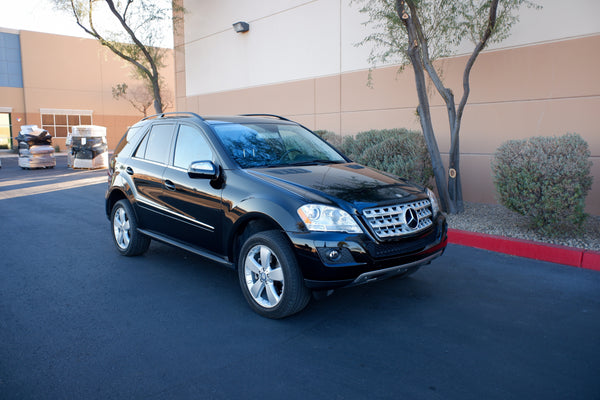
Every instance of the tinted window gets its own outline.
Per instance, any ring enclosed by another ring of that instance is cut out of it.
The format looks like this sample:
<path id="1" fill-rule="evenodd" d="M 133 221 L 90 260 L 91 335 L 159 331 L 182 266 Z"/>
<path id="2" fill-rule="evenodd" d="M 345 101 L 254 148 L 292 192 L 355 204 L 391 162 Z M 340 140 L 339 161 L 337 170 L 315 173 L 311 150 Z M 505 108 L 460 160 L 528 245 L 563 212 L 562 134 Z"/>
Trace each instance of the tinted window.
<path id="1" fill-rule="evenodd" d="M 181 168 L 187 169 L 193 161 L 212 160 L 212 151 L 208 143 L 201 132 L 195 128 L 185 125 L 181 125 L 179 129 L 175 150 L 174 161 L 174 166 Z"/>
<path id="2" fill-rule="evenodd" d="M 147 160 L 167 164 L 170 147 L 171 137 L 173 129 L 173 125 L 168 125 L 160 124 L 158 125 L 154 125 L 144 141 L 147 142 L 143 158 Z M 141 151 L 144 144 L 143 142 L 136 153 L 136 156 L 141 157 Z"/>
<path id="3" fill-rule="evenodd" d="M 311 132 L 297 125 L 272 123 L 256 124 L 231 124 L 213 125 L 213 127 L 222 143 L 234 160 L 243 168 L 252 167 L 288 165 L 295 163 L 328 162 L 336 163 L 345 161 L 343 157 L 334 149 Z"/>
<path id="4" fill-rule="evenodd" d="M 145 135 L 142 141 L 139 145 L 134 155 L 134 157 L 143 158 L 145 157 L 145 153 L 148 141 L 149 135 Z"/>
<path id="5" fill-rule="evenodd" d="M 115 149 L 114 154 L 119 154 L 127 145 L 131 145 L 134 141 L 133 139 L 138 135 L 135 135 L 139 132 L 140 128 L 139 126 L 135 127 L 130 127 L 127 132 L 121 139 L 119 143 L 117 145 Z M 130 149 L 124 153 L 129 155 L 131 151 L 131 149 Z"/>

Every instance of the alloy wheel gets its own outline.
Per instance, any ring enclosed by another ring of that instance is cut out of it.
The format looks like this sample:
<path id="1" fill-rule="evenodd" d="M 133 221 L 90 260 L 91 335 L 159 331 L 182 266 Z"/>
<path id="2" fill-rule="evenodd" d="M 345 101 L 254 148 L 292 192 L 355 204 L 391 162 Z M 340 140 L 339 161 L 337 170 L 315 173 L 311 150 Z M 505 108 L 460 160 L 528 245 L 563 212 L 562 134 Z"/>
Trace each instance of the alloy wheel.
<path id="1" fill-rule="evenodd" d="M 261 306 L 267 308 L 273 308 L 279 304 L 285 288 L 283 271 L 280 263 L 277 257 L 269 247 L 264 245 L 256 245 L 250 249 L 245 259 L 244 266 L 245 281 L 249 292 L 255 302 Z"/>

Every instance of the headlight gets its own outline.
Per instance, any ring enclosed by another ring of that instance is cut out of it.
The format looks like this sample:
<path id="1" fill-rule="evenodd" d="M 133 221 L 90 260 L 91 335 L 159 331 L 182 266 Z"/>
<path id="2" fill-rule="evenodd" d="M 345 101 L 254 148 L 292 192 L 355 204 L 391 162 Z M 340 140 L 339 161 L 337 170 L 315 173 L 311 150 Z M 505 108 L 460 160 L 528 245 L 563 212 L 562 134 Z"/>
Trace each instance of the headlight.
<path id="1" fill-rule="evenodd" d="M 347 212 L 337 208 L 323 205 L 313 204 L 308 204 L 301 207 L 297 210 L 298 214 L 308 229 L 312 231 L 332 231 L 352 233 L 362 233 L 361 229 L 356 222 Z"/>
<path id="2" fill-rule="evenodd" d="M 433 215 L 436 215 L 440 210 L 438 201 L 436 196 L 434 192 L 428 188 L 427 187 L 427 191 L 426 191 L 431 203 Z"/>

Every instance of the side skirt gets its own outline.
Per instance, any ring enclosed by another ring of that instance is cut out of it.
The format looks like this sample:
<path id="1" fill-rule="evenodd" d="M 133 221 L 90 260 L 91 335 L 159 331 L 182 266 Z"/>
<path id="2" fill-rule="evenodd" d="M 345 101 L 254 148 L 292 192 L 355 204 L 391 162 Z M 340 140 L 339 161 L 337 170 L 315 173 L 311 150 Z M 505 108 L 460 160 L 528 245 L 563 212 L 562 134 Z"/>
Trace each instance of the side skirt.
<path id="1" fill-rule="evenodd" d="M 142 229 L 138 229 L 139 232 L 153 239 L 188 251 L 208 259 L 215 262 L 219 263 L 231 269 L 235 269 L 235 265 L 227 258 L 203 249 L 184 243 L 172 238 L 150 231 Z"/>

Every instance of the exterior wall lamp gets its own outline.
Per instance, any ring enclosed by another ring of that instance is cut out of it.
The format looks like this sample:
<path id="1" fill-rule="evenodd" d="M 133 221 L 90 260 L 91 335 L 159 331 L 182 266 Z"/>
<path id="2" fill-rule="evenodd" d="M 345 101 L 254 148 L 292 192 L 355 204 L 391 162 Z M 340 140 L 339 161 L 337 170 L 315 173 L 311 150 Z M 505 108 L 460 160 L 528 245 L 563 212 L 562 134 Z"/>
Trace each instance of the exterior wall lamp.
<path id="1" fill-rule="evenodd" d="M 235 32 L 240 33 L 244 33 L 249 31 L 249 24 L 246 22 L 240 21 L 233 24 L 233 29 L 234 27 Z"/>

